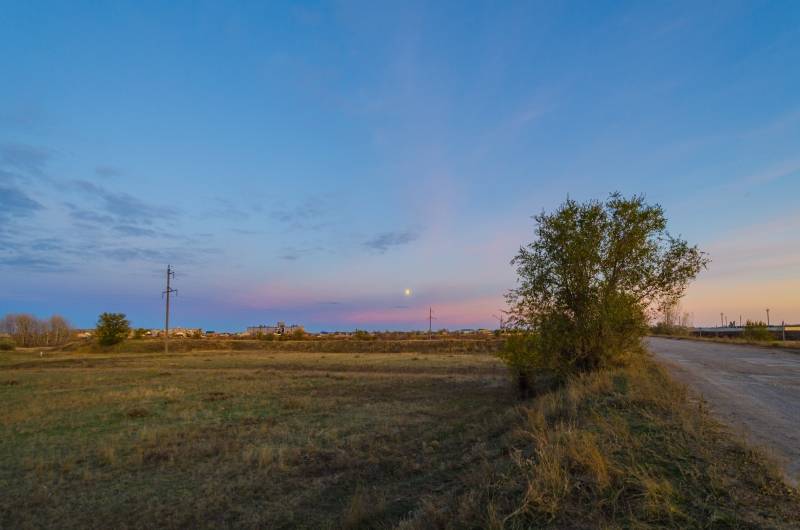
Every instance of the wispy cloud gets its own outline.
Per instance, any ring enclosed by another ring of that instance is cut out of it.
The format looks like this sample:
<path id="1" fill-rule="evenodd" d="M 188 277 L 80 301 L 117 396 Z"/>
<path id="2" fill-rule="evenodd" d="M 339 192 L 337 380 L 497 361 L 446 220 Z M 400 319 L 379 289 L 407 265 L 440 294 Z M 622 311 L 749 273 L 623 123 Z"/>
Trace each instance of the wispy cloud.
<path id="1" fill-rule="evenodd" d="M 72 182 L 73 187 L 88 196 L 99 200 L 101 209 L 108 215 L 127 224 L 143 224 L 148 225 L 156 221 L 175 217 L 177 213 L 173 208 L 159 205 L 149 204 L 134 196 L 124 192 L 114 192 L 104 187 L 85 180 L 77 180 Z"/>
<path id="2" fill-rule="evenodd" d="M 19 269 L 24 271 L 35 272 L 63 272 L 71 269 L 62 262 L 57 260 L 38 256 L 23 254 L 12 254 L 10 255 L 0 255 L 0 267 L 5 268 Z"/>
<path id="3" fill-rule="evenodd" d="M 43 209 L 42 205 L 17 188 L 9 187 L 0 187 L 0 221 L 7 222 L 13 218 L 28 216 L 34 212 Z"/>
<path id="4" fill-rule="evenodd" d="M 161 235 L 154 230 L 140 227 L 132 225 L 117 225 L 113 227 L 113 230 L 121 234 L 129 236 L 138 237 L 157 237 Z"/>
<path id="5" fill-rule="evenodd" d="M 221 198 L 214 198 L 214 206 L 206 210 L 203 215 L 226 219 L 243 220 L 249 219 L 251 215 L 248 208 L 239 203 L 235 203 L 229 200 Z"/>
<path id="6" fill-rule="evenodd" d="M 383 254 L 391 248 L 408 244 L 418 239 L 419 235 L 416 231 L 407 230 L 405 231 L 394 231 L 381 233 L 364 242 L 364 246 L 371 251 Z"/>
<path id="7" fill-rule="evenodd" d="M 287 207 L 278 208 L 272 212 L 272 218 L 286 225 L 289 229 L 298 230 L 318 230 L 328 225 L 329 223 L 328 217 L 330 213 L 330 209 L 325 199 L 318 197 L 308 197 L 302 203 Z"/>
<path id="8" fill-rule="evenodd" d="M 800 172 L 800 159 L 792 159 L 775 164 L 764 169 L 747 175 L 738 181 L 742 184 L 764 184 L 785 178 Z"/>
<path id="9" fill-rule="evenodd" d="M 99 176 L 104 178 L 108 178 L 123 175 L 123 172 L 119 169 L 113 166 L 105 165 L 100 165 L 95 168 L 95 173 Z"/>
<path id="10" fill-rule="evenodd" d="M 46 165 L 50 158 L 50 153 L 46 150 L 38 147 L 22 144 L 5 143 L 7 144 L 0 144 L 0 165 L 7 169 L 5 170 L 18 172 L 25 176 L 30 176 L 35 177 L 44 175 Z"/>
<path id="11" fill-rule="evenodd" d="M 282 252 L 279 258 L 287 261 L 294 261 L 311 254 L 324 250 L 321 246 L 303 247 L 287 246 L 282 249 Z"/>

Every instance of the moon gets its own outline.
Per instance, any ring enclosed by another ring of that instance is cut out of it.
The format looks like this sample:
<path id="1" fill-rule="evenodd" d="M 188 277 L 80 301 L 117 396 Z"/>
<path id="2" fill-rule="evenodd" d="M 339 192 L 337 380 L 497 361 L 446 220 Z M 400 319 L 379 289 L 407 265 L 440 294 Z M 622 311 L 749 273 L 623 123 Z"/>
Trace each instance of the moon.
<path id="1" fill-rule="evenodd" d="M 411 296 L 412 292 L 413 291 L 409 288 L 405 288 L 404 291 L 404 295 L 407 296 Z"/>

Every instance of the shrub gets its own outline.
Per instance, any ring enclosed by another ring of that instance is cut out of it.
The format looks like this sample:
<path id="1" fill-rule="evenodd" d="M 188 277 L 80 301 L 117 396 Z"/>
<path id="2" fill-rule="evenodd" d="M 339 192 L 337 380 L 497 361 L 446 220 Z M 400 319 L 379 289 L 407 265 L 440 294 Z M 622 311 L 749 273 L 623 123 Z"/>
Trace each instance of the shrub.
<path id="1" fill-rule="evenodd" d="M 11 351 L 15 350 L 16 345 L 12 338 L 0 338 L 0 351 Z"/>
<path id="2" fill-rule="evenodd" d="M 766 323 L 760 321 L 754 322 L 748 320 L 742 335 L 746 340 L 763 341 L 769 341 L 774 339 L 773 335 L 768 329 Z"/>
<path id="3" fill-rule="evenodd" d="M 353 334 L 353 338 L 357 340 L 374 340 L 378 337 L 364 330 L 356 329 Z"/>
<path id="4" fill-rule="evenodd" d="M 97 323 L 95 335 L 100 346 L 111 346 L 122 342 L 130 333 L 130 326 L 129 321 L 125 318 L 125 314 L 119 313 L 104 313 L 100 315 Z"/>

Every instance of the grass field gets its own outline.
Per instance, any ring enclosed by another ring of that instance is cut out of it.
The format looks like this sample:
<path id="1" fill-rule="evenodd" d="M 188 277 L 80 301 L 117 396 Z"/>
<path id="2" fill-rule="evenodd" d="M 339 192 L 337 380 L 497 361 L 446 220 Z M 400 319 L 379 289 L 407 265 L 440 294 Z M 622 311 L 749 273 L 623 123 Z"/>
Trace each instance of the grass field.
<path id="1" fill-rule="evenodd" d="M 762 456 L 740 444 L 649 361 L 576 379 L 563 388 L 524 403 L 516 402 L 504 368 L 493 355 L 477 353 L 335 353 L 230 351 L 159 354 L 0 353 L 0 528 L 52 527 L 71 528 L 221 527 L 276 528 L 378 528 L 673 527 L 800 527 L 797 492 L 787 487 Z"/>

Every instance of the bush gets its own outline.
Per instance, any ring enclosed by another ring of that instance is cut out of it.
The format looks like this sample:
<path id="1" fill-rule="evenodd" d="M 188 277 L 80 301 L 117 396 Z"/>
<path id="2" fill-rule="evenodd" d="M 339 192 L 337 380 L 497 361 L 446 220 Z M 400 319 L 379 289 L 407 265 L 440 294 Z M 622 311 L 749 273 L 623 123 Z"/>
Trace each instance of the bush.
<path id="1" fill-rule="evenodd" d="M 747 320 L 745 328 L 742 337 L 748 340 L 761 341 L 769 341 L 774 339 L 773 335 L 768 329 L 766 323 L 762 322 L 754 322 Z"/>
<path id="2" fill-rule="evenodd" d="M 14 341 L 10 338 L 0 338 L 0 351 L 11 351 L 15 350 L 16 345 Z"/>
<path id="3" fill-rule="evenodd" d="M 130 333 L 130 326 L 129 321 L 125 318 L 125 314 L 119 313 L 104 313 L 99 316 L 96 328 L 96 336 L 98 343 L 102 346 L 111 346 L 122 342 Z"/>
<path id="4" fill-rule="evenodd" d="M 556 363 L 553 355 L 547 355 L 547 351 L 542 348 L 539 336 L 532 332 L 516 332 L 507 337 L 501 350 L 498 354 L 499 358 L 504 361 L 509 368 L 514 378 L 520 397 L 525 398 L 531 397 L 534 393 L 537 374 L 558 372 Z"/>
<path id="5" fill-rule="evenodd" d="M 378 338 L 369 332 L 364 330 L 356 329 L 352 337 L 357 340 L 374 340 Z"/>

